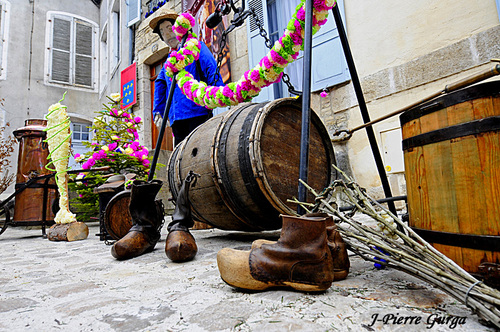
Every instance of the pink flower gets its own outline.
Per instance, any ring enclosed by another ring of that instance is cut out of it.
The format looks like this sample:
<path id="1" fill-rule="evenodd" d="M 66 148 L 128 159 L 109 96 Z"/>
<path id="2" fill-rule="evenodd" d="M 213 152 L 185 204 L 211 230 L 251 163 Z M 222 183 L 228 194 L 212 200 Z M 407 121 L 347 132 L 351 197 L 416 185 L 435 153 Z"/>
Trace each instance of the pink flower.
<path id="1" fill-rule="evenodd" d="M 301 7 L 297 12 L 297 19 L 303 21 L 305 20 L 305 12 L 304 7 Z"/>
<path id="2" fill-rule="evenodd" d="M 139 118 L 138 116 L 134 118 L 135 123 L 139 124 L 142 120 L 140 116 Z"/>
<path id="3" fill-rule="evenodd" d="M 118 145 L 116 145 L 118 144 L 114 142 L 114 143 L 109 144 L 108 146 L 110 151 L 114 150 Z"/>
<path id="4" fill-rule="evenodd" d="M 328 97 L 328 94 L 326 90 L 323 90 L 320 94 L 321 97 L 324 98 Z"/>

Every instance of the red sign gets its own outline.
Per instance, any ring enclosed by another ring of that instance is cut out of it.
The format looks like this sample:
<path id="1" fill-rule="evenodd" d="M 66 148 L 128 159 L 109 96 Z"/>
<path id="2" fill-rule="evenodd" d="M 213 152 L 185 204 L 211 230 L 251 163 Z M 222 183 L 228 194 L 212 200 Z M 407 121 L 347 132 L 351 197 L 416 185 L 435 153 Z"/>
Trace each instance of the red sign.
<path id="1" fill-rule="evenodd" d="M 124 109 L 133 105 L 138 101 L 136 97 L 137 93 L 136 88 L 137 84 L 136 63 L 134 63 L 122 71 L 121 72 L 121 90 L 122 104 L 121 108 Z"/>

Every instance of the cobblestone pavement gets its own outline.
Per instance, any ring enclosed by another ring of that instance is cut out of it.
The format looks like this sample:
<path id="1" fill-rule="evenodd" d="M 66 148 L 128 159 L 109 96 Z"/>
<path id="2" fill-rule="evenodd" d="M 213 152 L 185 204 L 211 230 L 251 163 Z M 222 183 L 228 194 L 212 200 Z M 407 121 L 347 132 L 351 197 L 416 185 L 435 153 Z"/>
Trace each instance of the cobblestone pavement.
<path id="1" fill-rule="evenodd" d="M 110 254 L 110 248 L 95 235 L 100 231 L 97 223 L 89 223 L 90 234 L 87 240 L 71 242 L 52 242 L 41 237 L 41 231 L 21 228 L 9 228 L 0 237 L 1 264 L 0 269 L 0 331 L 260 331 L 495 331 L 485 325 L 463 305 L 439 290 L 402 272 L 390 269 L 380 271 L 356 256 L 351 256 L 351 272 L 346 280 L 336 282 L 325 293 L 315 294 L 284 290 L 257 292 L 243 292 L 235 290 L 221 280 L 216 263 L 216 252 L 223 247 L 249 248 L 252 241 L 259 238 L 278 239 L 279 231 L 256 233 L 230 232 L 212 229 L 192 231 L 200 249 L 194 261 L 178 264 L 168 261 L 164 252 L 166 226 L 162 232 L 162 237 L 153 252 L 128 261 L 116 261 Z"/>

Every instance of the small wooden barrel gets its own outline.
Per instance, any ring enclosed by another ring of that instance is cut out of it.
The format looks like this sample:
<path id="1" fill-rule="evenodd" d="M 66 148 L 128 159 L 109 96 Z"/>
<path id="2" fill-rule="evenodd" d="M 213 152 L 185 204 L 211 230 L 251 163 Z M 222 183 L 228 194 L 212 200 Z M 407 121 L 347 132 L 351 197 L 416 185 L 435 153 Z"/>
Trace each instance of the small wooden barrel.
<path id="1" fill-rule="evenodd" d="M 176 200 L 183 179 L 191 171 L 201 175 L 195 186 L 190 188 L 189 195 L 193 214 L 196 219 L 221 229 L 231 230 L 254 231 L 279 229 L 282 224 L 278 214 L 293 214 L 297 206 L 286 201 L 297 195 L 299 172 L 301 125 L 301 104 L 296 99 L 286 98 L 263 104 L 243 104 L 213 118 L 197 128 L 180 144 L 174 150 L 168 162 L 168 179 L 171 192 Z M 318 116 L 312 111 L 311 120 L 308 184 L 320 191 L 330 184 L 336 174 L 332 165 L 335 161 L 332 145 L 328 133 Z"/>
<path id="2" fill-rule="evenodd" d="M 411 109 L 401 115 L 401 120 L 410 223 L 411 226 L 436 248 L 470 273 L 478 273 L 480 264 L 487 262 L 499 264 L 500 258 L 500 80 L 474 86 L 447 94 Z"/>
<path id="3" fill-rule="evenodd" d="M 132 226 L 132 218 L 129 211 L 130 197 L 130 190 L 124 190 L 113 196 L 107 204 L 105 209 L 104 216 L 104 223 L 106 231 L 114 240 L 118 240 L 125 236 L 128 232 Z"/>

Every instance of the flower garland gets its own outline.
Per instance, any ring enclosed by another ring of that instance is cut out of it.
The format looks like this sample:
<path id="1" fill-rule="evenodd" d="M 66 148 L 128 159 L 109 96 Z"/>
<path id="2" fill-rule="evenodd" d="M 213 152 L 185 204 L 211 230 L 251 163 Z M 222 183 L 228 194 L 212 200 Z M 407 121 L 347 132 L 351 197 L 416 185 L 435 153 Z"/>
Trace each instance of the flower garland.
<path id="1" fill-rule="evenodd" d="M 261 59 L 258 65 L 246 72 L 237 82 L 233 82 L 223 86 L 209 86 L 205 83 L 195 80 L 193 76 L 185 70 L 186 66 L 198 60 L 201 46 L 195 35 L 191 30 L 195 23 L 194 19 L 190 14 L 186 13 L 179 15 L 172 29 L 176 35 L 177 39 L 181 40 L 184 34 L 188 33 L 185 45 L 182 49 L 172 52 L 165 65 L 165 69 L 168 76 L 173 77 L 177 72 L 178 86 L 187 97 L 198 105 L 213 109 L 218 107 L 233 106 L 245 101 L 249 101 L 260 93 L 261 89 L 281 80 L 285 68 L 298 57 L 299 51 L 303 49 L 305 21 L 305 0 L 301 0 L 283 35 L 274 45 L 267 55 Z M 313 0 L 313 35 L 327 22 L 328 12 L 336 4 L 336 0 Z"/>

